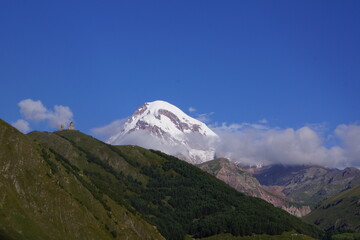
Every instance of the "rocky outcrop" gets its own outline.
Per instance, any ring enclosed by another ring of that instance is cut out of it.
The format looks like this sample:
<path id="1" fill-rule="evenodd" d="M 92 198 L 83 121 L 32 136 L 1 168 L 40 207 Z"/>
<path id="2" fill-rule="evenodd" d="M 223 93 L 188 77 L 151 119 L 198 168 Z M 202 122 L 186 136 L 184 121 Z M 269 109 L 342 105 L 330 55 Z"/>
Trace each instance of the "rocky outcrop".
<path id="1" fill-rule="evenodd" d="M 311 165 L 295 166 L 272 165 L 261 168 L 254 169 L 249 169 L 262 185 L 272 186 L 275 185 L 283 187 L 282 192 L 289 198 L 293 199 L 294 201 L 309 205 L 314 206 L 319 202 L 331 197 L 341 192 L 356 186 L 360 185 L 360 170 L 355 168 L 346 168 L 342 170 L 338 169 L 332 169 L 324 167 Z"/>
<path id="2" fill-rule="evenodd" d="M 271 186 L 273 187 L 262 186 L 259 181 L 246 171 L 234 163 L 224 158 L 217 159 L 200 164 L 198 167 L 207 172 L 215 176 L 240 192 L 244 193 L 251 196 L 260 198 L 272 204 L 277 207 L 281 208 L 286 211 L 293 215 L 300 217 L 304 216 L 310 212 L 311 210 L 309 206 L 302 206 L 298 207 L 291 204 L 291 200 L 286 195 L 282 193 L 283 187 L 279 186 Z"/>
<path id="3" fill-rule="evenodd" d="M 293 206 L 282 206 L 281 208 L 286 211 L 293 215 L 298 217 L 302 217 L 307 215 L 311 212 L 311 208 L 308 206 L 297 207 Z"/>

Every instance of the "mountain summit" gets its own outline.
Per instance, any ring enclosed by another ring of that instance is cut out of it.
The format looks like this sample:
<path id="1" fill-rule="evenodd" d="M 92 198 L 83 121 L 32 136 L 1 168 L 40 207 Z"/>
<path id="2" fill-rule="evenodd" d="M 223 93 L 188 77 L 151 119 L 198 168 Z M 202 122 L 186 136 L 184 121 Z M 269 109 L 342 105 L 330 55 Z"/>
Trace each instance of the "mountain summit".
<path id="1" fill-rule="evenodd" d="M 191 163 L 200 163 L 214 159 L 215 152 L 212 146 L 218 137 L 213 131 L 200 121 L 189 116 L 175 106 L 165 101 L 155 101 L 153 102 L 148 102 L 139 107 L 130 118 L 129 117 L 120 130 L 108 139 L 107 142 L 114 145 L 121 144 L 131 144 L 162 151 L 166 153 L 187 161 Z"/>

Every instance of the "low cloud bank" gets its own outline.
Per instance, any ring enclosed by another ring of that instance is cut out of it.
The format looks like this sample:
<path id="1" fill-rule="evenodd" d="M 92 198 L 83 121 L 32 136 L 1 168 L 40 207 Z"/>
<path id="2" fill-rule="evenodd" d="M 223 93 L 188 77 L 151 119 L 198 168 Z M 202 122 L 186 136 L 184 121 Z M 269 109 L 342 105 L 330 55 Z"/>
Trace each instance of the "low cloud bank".
<path id="1" fill-rule="evenodd" d="M 270 127 L 266 118 L 254 123 L 214 124 L 209 126 L 213 131 L 219 135 L 218 141 L 213 141 L 208 145 L 210 149 L 215 149 L 217 157 L 225 157 L 235 162 L 248 165 L 258 165 L 281 164 L 287 165 L 312 164 L 330 167 L 343 168 L 352 166 L 360 168 L 360 125 L 354 124 L 343 124 L 336 127 L 334 131 L 324 135 L 324 127 L 319 124 L 305 126 L 298 129 L 288 128 Z M 152 148 L 174 153 L 183 151 L 183 147 L 166 146 L 166 144 L 150 136 L 148 138 L 146 132 L 140 132 L 124 138 L 124 142 L 118 144 L 129 144 L 138 145 L 147 148 Z M 97 137 L 105 141 L 120 130 L 126 119 L 121 119 L 99 128 L 92 129 L 91 132 Z M 203 138 L 191 138 L 192 145 L 198 147 L 207 144 Z M 337 143 L 329 147 L 327 143 L 328 138 Z"/>
<path id="2" fill-rule="evenodd" d="M 218 157 L 226 157 L 232 160 L 243 164 L 256 165 L 283 164 L 289 165 L 306 164 L 315 164 L 330 167 L 335 167 L 342 168 L 351 166 L 360 167 L 360 125 L 340 125 L 331 133 L 332 137 L 338 139 L 341 144 L 330 147 L 325 147 L 325 141 L 321 133 L 307 126 L 297 129 L 289 128 L 285 129 L 277 128 L 271 128 L 263 124 L 251 124 L 247 123 L 239 124 L 232 124 L 228 125 L 224 123 L 220 126 L 213 126 L 213 130 L 219 135 L 221 140 L 217 143 L 216 150 Z"/>
<path id="3" fill-rule="evenodd" d="M 343 124 L 338 126 L 335 130 L 335 134 L 341 141 L 341 146 L 343 150 L 344 160 L 345 164 L 349 166 L 353 166 L 360 167 L 360 126 L 358 125 L 347 125 Z"/>
<path id="4" fill-rule="evenodd" d="M 170 145 L 164 140 L 160 140 L 155 136 L 151 135 L 145 130 L 140 130 L 133 132 L 125 137 L 120 139 L 118 139 L 112 144 L 119 145 L 135 145 L 143 147 L 143 148 L 159 150 L 168 154 L 177 156 L 182 155 L 186 156 L 187 155 L 187 151 L 184 145 Z"/>
<path id="5" fill-rule="evenodd" d="M 115 134 L 120 132 L 124 123 L 126 122 L 127 118 L 122 119 L 116 120 L 107 125 L 100 127 L 91 129 L 90 131 L 94 136 L 103 141 L 107 141 L 109 138 Z"/>
<path id="6" fill-rule="evenodd" d="M 41 122 L 45 122 L 49 127 L 54 128 L 59 128 L 61 124 L 67 126 L 73 119 L 73 114 L 70 108 L 66 106 L 59 105 L 55 105 L 52 110 L 46 108 L 40 100 L 25 99 L 19 102 L 18 105 L 20 109 L 21 114 L 24 119 L 20 119 L 11 124 L 21 131 L 25 133 L 31 130 L 29 122 L 37 123 Z"/>

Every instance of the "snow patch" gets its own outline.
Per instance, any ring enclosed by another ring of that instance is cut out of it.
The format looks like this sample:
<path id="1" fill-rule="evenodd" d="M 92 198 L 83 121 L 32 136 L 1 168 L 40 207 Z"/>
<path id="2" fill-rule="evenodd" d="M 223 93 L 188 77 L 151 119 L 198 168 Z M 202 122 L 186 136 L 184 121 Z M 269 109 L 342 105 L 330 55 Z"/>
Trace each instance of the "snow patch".
<path id="1" fill-rule="evenodd" d="M 175 106 L 164 101 L 147 102 L 137 109 L 131 117 L 127 120 L 119 131 L 109 138 L 107 142 L 111 144 L 133 144 L 148 148 L 156 149 L 175 156 L 181 155 L 187 161 L 194 163 L 199 163 L 213 159 L 215 155 L 215 151 L 212 147 L 214 143 L 218 140 L 218 135 L 216 134 L 202 122 L 189 116 Z"/>

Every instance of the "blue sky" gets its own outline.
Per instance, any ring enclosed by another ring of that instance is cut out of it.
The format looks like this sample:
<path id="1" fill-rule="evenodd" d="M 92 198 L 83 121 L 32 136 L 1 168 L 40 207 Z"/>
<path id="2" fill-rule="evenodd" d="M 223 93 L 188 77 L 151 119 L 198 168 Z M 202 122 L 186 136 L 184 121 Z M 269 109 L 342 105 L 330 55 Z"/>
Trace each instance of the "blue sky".
<path id="1" fill-rule="evenodd" d="M 23 1 L 16 0 L 0 2 L 0 116 L 9 123 L 25 117 L 20 114 L 18 103 L 25 99 L 39 100 L 51 112 L 55 105 L 67 106 L 72 112 L 77 128 L 87 133 L 92 129 L 131 115 L 136 108 L 148 101 L 165 100 L 188 112 L 189 106 L 197 109 L 192 115 L 212 112 L 209 124 L 256 122 L 265 118 L 272 127 L 297 129 L 308 124 L 320 124 L 331 131 L 341 124 L 358 124 L 360 119 L 360 1 L 279 1 L 50 1 Z M 51 130 L 47 123 L 29 120 L 31 129 Z"/>

